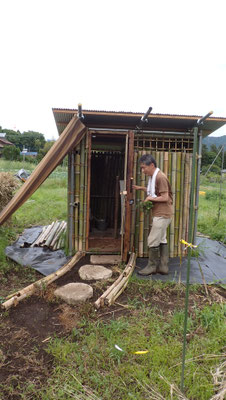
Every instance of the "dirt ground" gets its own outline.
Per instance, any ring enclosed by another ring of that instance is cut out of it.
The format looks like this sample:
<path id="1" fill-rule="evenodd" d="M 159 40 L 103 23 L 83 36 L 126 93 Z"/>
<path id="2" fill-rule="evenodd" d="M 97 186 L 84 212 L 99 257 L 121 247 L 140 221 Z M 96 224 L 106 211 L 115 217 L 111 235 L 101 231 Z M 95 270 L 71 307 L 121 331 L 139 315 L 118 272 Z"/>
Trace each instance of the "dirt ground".
<path id="1" fill-rule="evenodd" d="M 183 287 L 181 291 L 172 285 L 167 291 L 157 288 L 145 293 L 141 292 L 137 288 L 136 282 L 131 282 L 112 307 L 105 307 L 95 311 L 94 302 L 104 291 L 103 284 L 90 282 L 94 289 L 94 296 L 91 301 L 77 306 L 70 306 L 57 300 L 53 293 L 56 287 L 72 282 L 77 282 L 81 281 L 78 274 L 79 267 L 89 261 L 87 255 L 69 272 L 47 288 L 45 292 L 34 295 L 20 303 L 15 307 L 6 312 L 0 311 L 0 394 L 2 385 L 12 388 L 0 396 L 2 400 L 15 400 L 20 399 L 20 388 L 25 380 L 38 382 L 40 386 L 47 380 L 53 368 L 53 358 L 47 351 L 48 342 L 54 336 L 66 338 L 84 316 L 92 320 L 103 320 L 116 319 L 123 315 L 129 315 L 134 312 L 134 308 L 128 307 L 128 298 L 135 298 L 140 302 L 144 303 L 156 308 L 157 312 L 167 314 L 184 307 L 185 292 Z M 195 306 L 202 307 L 209 302 L 203 286 L 196 291 L 190 293 L 189 302 L 189 310 L 191 314 Z M 217 287 L 209 287 L 209 299 L 215 302 L 222 302 L 225 297 L 225 291 Z M 113 281 L 120 274 L 118 267 L 113 267 Z M 2 286 L 0 290 L 0 296 L 6 288 Z M 41 275 L 37 274 L 37 280 Z"/>

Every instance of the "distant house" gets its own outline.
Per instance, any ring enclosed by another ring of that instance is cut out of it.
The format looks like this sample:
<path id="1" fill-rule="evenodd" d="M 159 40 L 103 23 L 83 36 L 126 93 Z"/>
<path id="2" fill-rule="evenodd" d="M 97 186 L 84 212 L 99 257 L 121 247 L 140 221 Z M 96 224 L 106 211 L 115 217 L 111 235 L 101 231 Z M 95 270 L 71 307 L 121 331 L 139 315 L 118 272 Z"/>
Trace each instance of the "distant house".
<path id="1" fill-rule="evenodd" d="M 6 133 L 0 133 L 0 157 L 2 156 L 2 152 L 3 148 L 10 145 L 15 145 L 6 139 L 5 138 Z"/>
<path id="2" fill-rule="evenodd" d="M 33 158 L 37 157 L 38 152 L 37 154 L 37 152 L 27 151 L 26 152 L 22 151 L 21 153 L 20 151 L 20 155 L 30 156 L 31 157 L 35 157 Z"/>

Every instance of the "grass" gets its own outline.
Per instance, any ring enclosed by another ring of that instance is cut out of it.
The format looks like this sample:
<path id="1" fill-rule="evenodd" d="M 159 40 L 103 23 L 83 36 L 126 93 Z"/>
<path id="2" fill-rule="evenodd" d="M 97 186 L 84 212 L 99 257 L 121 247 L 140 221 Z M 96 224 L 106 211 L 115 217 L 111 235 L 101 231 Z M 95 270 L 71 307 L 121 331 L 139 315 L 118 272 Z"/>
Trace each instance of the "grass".
<path id="1" fill-rule="evenodd" d="M 66 339 L 55 338 L 48 344 L 48 351 L 54 358 L 54 371 L 46 384 L 39 392 L 37 398 L 34 390 L 25 391 L 28 398 L 41 399 L 64 399 L 77 398 L 76 393 L 86 387 L 99 398 L 107 400 L 116 399 L 133 399 L 140 400 L 152 398 L 146 396 L 142 386 L 146 384 L 156 388 L 164 399 L 170 399 L 169 386 L 160 376 L 164 377 L 171 383 L 180 386 L 182 333 L 183 312 L 176 311 L 172 314 L 165 315 L 152 308 L 148 305 L 133 309 L 129 316 L 106 322 L 86 319 L 81 322 Z M 201 335 L 195 335 L 188 345 L 187 352 L 187 365 L 185 371 L 185 379 L 186 395 L 187 399 L 208 400 L 214 393 L 211 371 L 221 359 L 210 355 L 219 355 L 222 351 L 226 329 L 223 323 L 225 316 L 225 310 L 223 305 L 215 304 L 212 308 L 208 306 L 201 310 L 197 309 L 194 316 L 190 318 L 190 332 L 194 332 L 201 327 Z M 132 354 L 138 350 L 148 350 L 148 354 L 140 355 Z M 125 351 L 121 352 L 115 348 L 115 343 Z"/>
<path id="2" fill-rule="evenodd" d="M 150 305 L 150 297 L 159 296 L 164 302 L 165 294 L 175 289 L 178 299 L 184 295 L 184 287 L 169 283 L 142 281 L 132 277 L 127 289 L 129 310 L 128 315 L 101 321 L 94 314 L 86 312 L 70 333 L 63 337 L 53 337 L 45 350 L 53 357 L 54 363 L 47 380 L 38 387 L 38 380 L 29 381 L 29 377 L 19 389 L 21 399 L 55 400 L 80 399 L 104 399 L 141 400 L 153 398 L 147 390 L 148 384 L 166 399 L 171 399 L 169 384 L 159 376 L 165 377 L 169 382 L 180 386 L 184 310 L 176 308 L 167 313 Z M 201 308 L 194 302 L 188 321 L 188 330 L 189 340 L 187 346 L 185 377 L 186 398 L 193 400 L 209 400 L 215 391 L 211 371 L 219 365 L 224 348 L 224 340 L 226 333 L 224 322 L 225 316 L 225 306 L 221 304 L 213 304 Z M 10 225 L 0 226 L 0 276 L 6 287 L 10 281 L 17 290 L 23 279 L 31 282 L 36 279 L 34 271 L 21 268 L 5 258 L 4 249 L 27 226 L 47 224 L 57 219 L 66 219 L 67 207 L 66 171 L 60 168 L 58 173 L 52 174 L 32 196 L 13 216 Z M 200 197 L 198 230 L 218 240 L 223 240 L 226 223 L 225 198 L 223 201 L 220 221 L 216 222 L 217 212 L 215 194 L 206 197 Z M 19 169 L 22 166 L 5 164 L 0 159 L 0 168 Z M 217 189 L 210 184 L 208 190 L 204 186 L 199 189 L 213 193 Z M 132 354 L 138 350 L 148 350 L 148 354 L 140 355 Z M 115 343 L 125 351 L 121 352 L 115 348 Z M 196 292 L 197 287 L 192 287 L 190 293 Z M 12 383 L 8 390 L 13 392 L 13 376 Z"/>
<path id="3" fill-rule="evenodd" d="M 205 191 L 205 196 L 199 196 L 198 226 L 197 227 L 198 231 L 210 237 L 211 239 L 220 241 L 225 242 L 226 234 L 226 193 L 222 192 L 221 205 L 220 216 L 218 220 L 219 206 L 219 187 L 215 189 L 216 188 L 206 190 L 205 186 L 200 186 L 200 191 Z"/>

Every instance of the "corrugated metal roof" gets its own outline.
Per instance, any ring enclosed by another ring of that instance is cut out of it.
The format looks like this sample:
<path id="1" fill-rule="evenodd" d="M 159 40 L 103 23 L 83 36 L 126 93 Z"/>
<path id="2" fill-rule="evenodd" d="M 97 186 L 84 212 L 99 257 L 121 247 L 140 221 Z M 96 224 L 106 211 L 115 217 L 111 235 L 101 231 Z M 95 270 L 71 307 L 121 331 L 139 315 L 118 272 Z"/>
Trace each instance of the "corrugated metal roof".
<path id="1" fill-rule="evenodd" d="M 88 128 L 125 129 L 130 129 L 135 130 L 140 121 L 140 120 L 144 113 L 138 112 L 114 111 L 82 110 L 84 117 L 83 122 Z M 143 130 L 173 131 L 190 132 L 195 125 L 198 119 L 202 118 L 202 116 L 194 115 L 164 114 L 157 113 L 155 114 L 151 113 L 148 117 L 148 123 L 145 123 L 142 127 Z M 54 108 L 53 111 L 54 116 L 59 134 L 60 135 L 69 122 L 74 114 L 77 114 L 78 110 L 76 109 L 70 109 Z M 205 136 L 213 132 L 217 129 L 223 126 L 226 122 L 226 118 L 218 117 L 209 117 L 205 122 L 202 128 L 204 135 Z"/>

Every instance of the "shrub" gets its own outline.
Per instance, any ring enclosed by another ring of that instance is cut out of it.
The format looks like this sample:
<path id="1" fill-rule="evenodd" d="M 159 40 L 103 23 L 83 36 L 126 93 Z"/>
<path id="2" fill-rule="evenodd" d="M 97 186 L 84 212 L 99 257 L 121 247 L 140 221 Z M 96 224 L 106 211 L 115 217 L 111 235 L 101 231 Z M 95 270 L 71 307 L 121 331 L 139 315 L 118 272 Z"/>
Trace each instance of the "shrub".
<path id="1" fill-rule="evenodd" d="M 218 200 L 220 196 L 220 192 L 216 190 L 217 191 L 210 191 L 206 192 L 206 194 L 205 198 L 208 200 Z M 226 195 L 223 193 L 221 193 L 221 198 L 222 200 L 226 200 Z"/>
<path id="2" fill-rule="evenodd" d="M 20 158 L 20 149 L 14 146 L 7 146 L 3 148 L 2 154 L 4 158 L 4 159 L 9 160 L 19 160 Z"/>
<path id="3" fill-rule="evenodd" d="M 13 196 L 15 190 L 19 185 L 19 183 L 16 179 L 11 173 L 3 172 L 1 173 L 0 174 L 0 211 L 6 206 Z"/>

